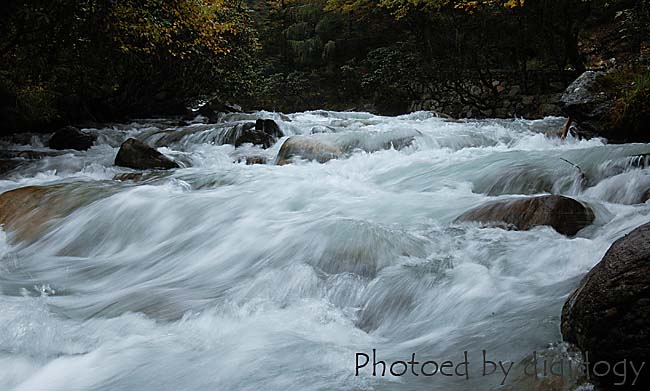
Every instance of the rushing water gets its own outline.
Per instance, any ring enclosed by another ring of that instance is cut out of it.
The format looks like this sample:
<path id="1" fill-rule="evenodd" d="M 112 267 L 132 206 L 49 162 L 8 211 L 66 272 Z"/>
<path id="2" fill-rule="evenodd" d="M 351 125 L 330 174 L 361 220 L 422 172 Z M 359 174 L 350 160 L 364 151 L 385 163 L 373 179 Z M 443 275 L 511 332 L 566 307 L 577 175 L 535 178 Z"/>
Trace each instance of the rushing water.
<path id="1" fill-rule="evenodd" d="M 650 171 L 637 164 L 631 156 L 650 152 L 650 145 L 605 145 L 599 140 L 565 140 L 546 136 L 561 129 L 563 119 L 449 122 L 424 112 L 393 118 L 357 113 L 311 112 L 283 116 L 267 112 L 255 115 L 276 120 L 285 134 L 362 140 L 362 146 L 384 141 L 386 134 L 413 132 L 416 142 L 402 150 L 356 151 L 348 157 L 323 164 L 303 161 L 281 167 L 272 164 L 283 140 L 268 150 L 217 144 L 226 129 L 256 116 L 229 116 L 222 124 L 174 127 L 155 121 L 88 130 L 99 135 L 97 145 L 86 152 L 71 151 L 23 165 L 0 182 L 0 191 L 31 185 L 64 184 L 76 190 L 67 196 L 93 198 L 69 215 L 50 222 L 47 232 L 35 239 L 22 241 L 11 232 L 0 232 L 0 390 L 48 391 L 59 390 L 484 390 L 499 389 L 503 376 L 481 376 L 481 350 L 491 359 L 520 363 L 535 351 L 552 356 L 567 349 L 560 343 L 559 316 L 564 300 L 587 271 L 596 264 L 613 241 L 650 218 L 650 205 L 642 203 L 650 186 Z M 452 222 L 458 215 L 489 200 L 543 193 L 566 194 L 591 205 L 596 214 L 596 223 L 569 239 L 544 226 L 524 233 Z M 469 355 L 469 378 L 437 376 L 372 377 L 366 367 L 355 377 L 355 353 L 373 351 L 384 361 L 416 359 L 461 362 L 465 350 Z M 140 137 L 183 164 L 186 168 L 146 176 L 140 181 L 114 181 L 114 175 L 133 171 L 112 166 L 119 144 L 128 137 Z M 504 382 L 518 389 L 536 389 L 517 364 Z M 235 163 L 241 155 L 266 155 L 269 165 Z M 30 146 L 10 146 L 14 149 L 48 150 L 37 136 Z"/>

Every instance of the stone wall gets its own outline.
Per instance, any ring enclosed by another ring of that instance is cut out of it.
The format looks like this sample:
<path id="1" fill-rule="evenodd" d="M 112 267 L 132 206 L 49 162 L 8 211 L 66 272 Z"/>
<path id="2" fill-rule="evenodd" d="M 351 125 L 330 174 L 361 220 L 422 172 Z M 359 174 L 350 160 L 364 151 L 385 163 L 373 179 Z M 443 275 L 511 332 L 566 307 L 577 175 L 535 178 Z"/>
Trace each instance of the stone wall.
<path id="1" fill-rule="evenodd" d="M 417 84 L 410 86 L 418 97 L 410 103 L 410 111 L 428 110 L 446 114 L 458 118 L 478 118 L 485 117 L 508 118 L 516 117 L 533 118 L 542 118 L 546 116 L 562 116 L 561 110 L 558 103 L 565 89 L 578 76 L 572 71 L 527 71 L 524 76 L 520 72 L 492 71 L 489 77 L 476 78 L 468 77 L 463 82 L 455 83 L 448 81 L 443 83 Z"/>

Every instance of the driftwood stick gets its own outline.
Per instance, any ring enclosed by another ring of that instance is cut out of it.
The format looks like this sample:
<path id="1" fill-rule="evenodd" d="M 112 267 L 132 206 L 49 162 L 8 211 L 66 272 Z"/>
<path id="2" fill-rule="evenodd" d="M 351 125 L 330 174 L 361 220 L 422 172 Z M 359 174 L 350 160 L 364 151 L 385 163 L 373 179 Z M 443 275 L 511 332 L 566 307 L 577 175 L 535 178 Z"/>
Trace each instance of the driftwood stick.
<path id="1" fill-rule="evenodd" d="M 566 139 L 567 136 L 571 125 L 572 123 L 572 118 L 569 116 L 567 119 L 567 120 L 562 131 L 561 138 L 562 140 Z"/>

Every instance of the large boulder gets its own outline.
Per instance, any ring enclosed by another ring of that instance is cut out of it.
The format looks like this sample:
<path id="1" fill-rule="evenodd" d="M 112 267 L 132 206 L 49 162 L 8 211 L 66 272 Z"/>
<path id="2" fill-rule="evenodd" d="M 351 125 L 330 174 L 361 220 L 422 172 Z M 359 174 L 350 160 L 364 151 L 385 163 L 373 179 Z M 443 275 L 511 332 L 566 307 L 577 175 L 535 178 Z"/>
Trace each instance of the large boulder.
<path id="1" fill-rule="evenodd" d="M 600 361 L 606 361 L 613 367 L 617 363 L 627 359 L 628 381 L 624 387 L 615 389 L 630 389 L 635 376 L 630 369 L 630 361 L 638 368 L 650 358 L 650 223 L 641 226 L 614 242 L 602 259 L 583 279 L 578 288 L 568 299 L 563 307 L 561 326 L 563 338 L 588 354 L 589 361 L 592 365 Z M 647 390 L 650 385 L 650 372 L 646 364 L 633 389 Z M 621 377 L 609 372 L 610 376 L 599 377 L 591 371 L 591 378 L 607 386 L 621 381 Z M 596 370 L 603 373 L 605 364 Z"/>
<path id="2" fill-rule="evenodd" d="M 125 167 L 141 170 L 152 169 L 170 169 L 180 167 L 177 163 L 161 154 L 161 153 L 142 142 L 133 138 L 128 138 L 121 146 L 115 159 L 115 165 Z"/>
<path id="3" fill-rule="evenodd" d="M 62 150 L 68 149 L 81 150 L 86 150 L 91 148 L 96 139 L 94 135 L 83 132 L 77 128 L 72 126 L 67 126 L 55 132 L 49 140 L 49 146 L 51 149 Z"/>
<path id="4" fill-rule="evenodd" d="M 312 137 L 300 136 L 294 136 L 288 138 L 281 147 L 276 160 L 276 165 L 285 165 L 291 163 L 295 157 L 299 157 L 306 160 L 316 161 L 320 163 L 324 163 L 330 160 L 341 157 L 344 153 L 342 149 L 336 145 L 323 140 Z"/>
<path id="5" fill-rule="evenodd" d="M 650 88 L 644 84 L 639 85 L 632 72 L 620 71 L 612 71 L 608 73 L 593 71 L 587 71 L 580 76 L 567 88 L 560 101 L 563 113 L 576 123 L 574 130 L 575 135 L 586 138 L 599 137 L 605 138 L 609 143 L 650 142 L 650 134 L 647 130 L 647 123 L 650 119 L 650 107 L 647 103 L 650 96 Z"/>
<path id="6" fill-rule="evenodd" d="M 578 126 L 577 132 L 582 136 L 587 138 L 596 136 L 604 131 L 606 118 L 612 106 L 613 97 L 611 93 L 605 93 L 606 89 L 602 79 L 605 74 L 604 72 L 590 71 L 586 71 L 571 84 L 567 88 L 560 100 L 563 113 L 577 122 Z"/>
<path id="7" fill-rule="evenodd" d="M 33 241 L 43 234 L 51 223 L 57 219 L 67 216 L 77 209 L 98 199 L 109 196 L 114 193 L 114 189 L 107 188 L 102 185 L 91 185 L 84 183 L 80 185 L 74 184 L 60 184 L 48 186 L 29 186 L 15 189 L 0 194 L 0 222 L 5 230 L 10 233 L 10 240 L 15 241 Z"/>
<path id="8" fill-rule="evenodd" d="M 537 226 L 550 226 L 560 233 L 571 236 L 592 223 L 594 219 L 594 213 L 590 208 L 575 200 L 567 197 L 555 195 L 542 196 L 495 202 L 480 206 L 465 213 L 457 218 L 455 222 L 479 222 L 489 224 L 496 223 L 497 226 L 520 230 L 528 230 Z"/>

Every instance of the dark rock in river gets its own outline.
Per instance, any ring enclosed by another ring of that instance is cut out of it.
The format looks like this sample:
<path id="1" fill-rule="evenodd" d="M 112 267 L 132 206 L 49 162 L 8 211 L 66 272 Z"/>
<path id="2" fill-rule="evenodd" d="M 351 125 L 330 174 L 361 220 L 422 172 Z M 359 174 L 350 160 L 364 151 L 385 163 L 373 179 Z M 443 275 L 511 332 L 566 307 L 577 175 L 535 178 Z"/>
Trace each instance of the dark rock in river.
<path id="1" fill-rule="evenodd" d="M 613 244 L 598 264 L 585 276 L 577 290 L 569 297 L 563 307 L 561 328 L 564 340 L 574 344 L 584 352 L 588 352 L 590 362 L 607 361 L 612 365 L 623 360 L 632 361 L 638 369 L 642 362 L 647 362 L 650 357 L 650 223 L 639 227 Z M 650 372 L 644 367 L 634 389 L 647 390 L 650 385 Z M 613 385 L 622 379 L 610 373 L 610 377 L 598 378 L 603 385 Z M 628 369 L 628 387 L 635 377 Z"/>
<path id="2" fill-rule="evenodd" d="M 284 136 L 284 134 L 281 130 L 277 123 L 273 120 L 269 119 L 259 119 L 256 121 L 255 128 L 257 130 L 269 134 L 275 138 L 278 139 Z"/>
<path id="3" fill-rule="evenodd" d="M 528 230 L 536 226 L 550 226 L 560 233 L 571 236 L 592 223 L 594 219 L 594 214 L 590 208 L 573 199 L 556 195 L 542 196 L 495 202 L 475 208 L 457 217 L 456 222 L 474 221 L 484 223 L 493 223 L 520 230 Z"/>
<path id="4" fill-rule="evenodd" d="M 115 159 L 115 165 L 125 167 L 142 170 L 149 169 L 170 169 L 180 167 L 177 163 L 161 154 L 161 153 L 142 142 L 133 138 L 128 138 L 121 146 Z"/>
<path id="5" fill-rule="evenodd" d="M 257 120 L 257 123 L 250 123 L 238 124 L 225 133 L 223 143 L 235 145 L 237 147 L 247 143 L 255 145 L 259 145 L 266 149 L 270 147 L 280 138 L 284 136 L 278 125 L 272 120 Z"/>
<path id="6" fill-rule="evenodd" d="M 79 150 L 86 150 L 92 147 L 96 137 L 90 134 L 83 132 L 76 127 L 68 126 L 55 132 L 51 137 L 49 141 L 49 147 L 53 149 L 60 150 L 70 149 Z"/>
<path id="7" fill-rule="evenodd" d="M 320 163 L 324 163 L 332 159 L 340 158 L 343 154 L 341 148 L 332 143 L 311 137 L 298 136 L 294 136 L 287 139 L 282 146 L 278 154 L 276 162 L 277 165 L 285 165 L 291 163 L 294 157 L 299 157 L 306 160 L 314 160 Z"/>

